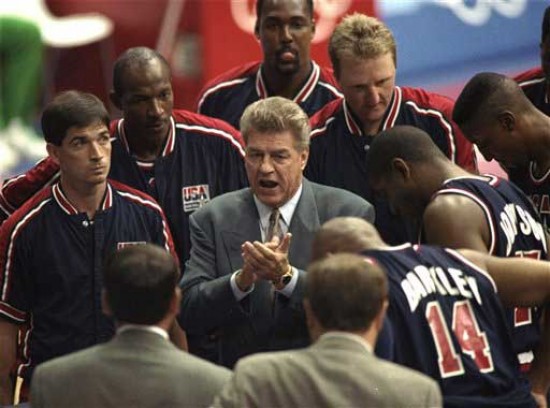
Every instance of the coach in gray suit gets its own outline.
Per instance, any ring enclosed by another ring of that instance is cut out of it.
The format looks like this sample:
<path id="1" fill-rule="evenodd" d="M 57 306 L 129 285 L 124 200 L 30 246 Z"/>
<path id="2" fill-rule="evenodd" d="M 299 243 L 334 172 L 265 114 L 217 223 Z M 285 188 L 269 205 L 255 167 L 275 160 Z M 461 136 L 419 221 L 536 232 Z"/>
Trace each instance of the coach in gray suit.
<path id="1" fill-rule="evenodd" d="M 152 245 L 139 245 L 128 247 L 113 255 L 107 262 L 103 275 L 104 281 L 103 306 L 105 312 L 114 316 L 118 324 L 117 335 L 107 343 L 55 359 L 38 366 L 31 384 L 31 403 L 33 407 L 102 407 L 205 407 L 211 405 L 213 398 L 230 376 L 229 370 L 204 361 L 181 351 L 169 342 L 167 332 L 173 323 L 178 312 L 181 294 L 177 284 L 179 273 L 175 260 L 163 249 Z"/>
<path id="2" fill-rule="evenodd" d="M 439 407 L 443 404 L 437 383 L 428 377 L 410 369 L 376 358 L 371 352 L 382 324 L 387 306 L 388 285 L 386 276 L 379 266 L 367 263 L 362 257 L 349 254 L 338 254 L 316 263 L 309 268 L 304 301 L 309 331 L 315 343 L 306 349 L 282 352 L 262 353 L 242 359 L 237 365 L 232 379 L 216 399 L 214 406 L 226 408 L 261 407 L 269 406 L 278 407 Z"/>
<path id="3" fill-rule="evenodd" d="M 246 145 L 245 164 L 250 188 L 226 194 L 214 199 L 191 216 L 190 225 L 192 248 L 181 285 L 184 294 L 180 319 L 182 326 L 190 336 L 209 335 L 217 348 L 217 362 L 230 367 L 242 356 L 261 351 L 303 347 L 309 344 L 302 303 L 304 269 L 309 262 L 311 246 L 315 233 L 326 220 L 342 215 L 353 215 L 372 221 L 374 217 L 373 207 L 361 198 L 349 192 L 308 182 L 301 176 L 309 155 L 309 125 L 307 115 L 293 102 L 279 96 L 256 101 L 246 109 L 241 119 L 241 129 Z"/>

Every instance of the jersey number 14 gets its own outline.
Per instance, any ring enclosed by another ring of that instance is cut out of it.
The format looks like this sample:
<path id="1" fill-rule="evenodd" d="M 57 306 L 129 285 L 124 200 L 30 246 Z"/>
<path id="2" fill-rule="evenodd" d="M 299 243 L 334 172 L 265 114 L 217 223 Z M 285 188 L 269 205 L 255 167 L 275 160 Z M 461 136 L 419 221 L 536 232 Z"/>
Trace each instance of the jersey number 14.
<path id="1" fill-rule="evenodd" d="M 485 333 L 480 330 L 478 323 L 470 303 L 468 300 L 456 301 L 453 306 L 452 323 L 452 331 L 460 346 L 462 352 L 472 358 L 481 373 L 487 373 L 494 370 L 490 347 Z M 427 304 L 425 316 L 428 322 L 437 349 L 439 370 L 442 378 L 447 378 L 464 374 L 464 369 L 461 357 L 457 352 L 450 335 L 449 329 L 438 301 L 432 301 Z"/>

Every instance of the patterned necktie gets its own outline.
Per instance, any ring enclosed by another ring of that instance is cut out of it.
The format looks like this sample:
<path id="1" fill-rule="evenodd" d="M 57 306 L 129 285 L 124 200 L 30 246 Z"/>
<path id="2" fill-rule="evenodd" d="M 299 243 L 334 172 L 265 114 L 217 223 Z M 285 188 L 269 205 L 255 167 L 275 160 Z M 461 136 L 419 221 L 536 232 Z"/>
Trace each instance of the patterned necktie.
<path id="1" fill-rule="evenodd" d="M 269 218 L 269 224 L 267 233 L 265 239 L 266 237 L 265 242 L 269 242 L 270 241 L 276 236 L 280 238 L 281 238 L 281 229 L 279 219 L 280 221 L 280 214 L 279 210 L 276 208 L 274 209 L 273 209 Z"/>

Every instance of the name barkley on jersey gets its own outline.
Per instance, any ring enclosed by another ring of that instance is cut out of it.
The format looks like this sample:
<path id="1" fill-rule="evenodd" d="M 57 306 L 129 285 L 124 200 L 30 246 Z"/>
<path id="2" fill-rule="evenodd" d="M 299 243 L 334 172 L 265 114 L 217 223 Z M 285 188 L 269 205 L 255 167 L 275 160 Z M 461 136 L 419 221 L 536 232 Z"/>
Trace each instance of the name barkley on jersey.
<path id="1" fill-rule="evenodd" d="M 512 252 L 512 247 L 516 238 L 520 232 L 525 236 L 533 235 L 536 240 L 542 243 L 545 252 L 547 252 L 547 244 L 543 226 L 519 206 L 511 203 L 505 205 L 504 209 L 499 215 L 499 224 L 506 237 L 506 256 L 510 256 Z"/>
<path id="2" fill-rule="evenodd" d="M 458 268 L 427 267 L 423 265 L 418 265 L 413 270 L 408 272 L 405 277 L 401 282 L 401 287 L 408 301 L 411 312 L 415 311 L 421 300 L 434 293 L 444 296 L 461 296 L 468 299 L 474 299 L 482 306 L 482 302 L 478 286 L 475 278 L 466 275 Z"/>

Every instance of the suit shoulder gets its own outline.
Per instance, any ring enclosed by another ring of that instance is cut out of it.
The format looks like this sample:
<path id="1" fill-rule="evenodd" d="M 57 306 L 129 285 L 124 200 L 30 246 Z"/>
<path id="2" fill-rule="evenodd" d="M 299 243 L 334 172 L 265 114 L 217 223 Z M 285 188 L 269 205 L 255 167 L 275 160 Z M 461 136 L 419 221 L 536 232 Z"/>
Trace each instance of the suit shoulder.
<path id="1" fill-rule="evenodd" d="M 420 372 L 404 366 L 393 363 L 392 362 L 376 358 L 380 365 L 378 371 L 386 374 L 386 376 L 390 377 L 398 383 L 402 382 L 406 383 L 411 387 L 417 387 L 419 392 L 421 390 L 427 391 L 433 388 L 439 388 L 438 383 L 430 377 Z"/>
<path id="2" fill-rule="evenodd" d="M 342 206 L 346 204 L 361 207 L 371 207 L 371 203 L 370 203 L 361 197 L 349 191 L 339 188 L 320 184 L 312 182 L 310 183 L 317 202 L 327 203 L 331 203 Z"/>
<path id="3" fill-rule="evenodd" d="M 211 201 L 191 214 L 191 218 L 197 219 L 198 218 L 206 218 L 215 216 L 220 217 L 223 219 L 227 217 L 231 217 L 232 214 L 240 214 L 242 210 L 241 204 L 245 198 L 250 195 L 250 188 L 244 188 L 239 190 L 228 192 L 213 198 Z"/>

